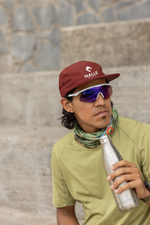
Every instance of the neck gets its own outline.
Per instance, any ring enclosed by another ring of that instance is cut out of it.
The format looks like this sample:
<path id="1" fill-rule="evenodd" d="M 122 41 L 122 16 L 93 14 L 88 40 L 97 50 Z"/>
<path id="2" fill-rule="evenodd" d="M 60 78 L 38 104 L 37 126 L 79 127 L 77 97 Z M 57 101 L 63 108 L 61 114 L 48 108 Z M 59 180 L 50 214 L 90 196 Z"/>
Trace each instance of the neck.
<path id="1" fill-rule="evenodd" d="M 88 133 L 84 132 L 82 128 L 77 124 L 74 129 L 74 133 L 76 141 L 82 146 L 86 147 L 87 148 L 94 148 L 100 145 L 100 140 L 99 142 L 100 137 L 101 137 L 106 134 L 109 135 L 112 133 L 117 125 L 118 121 L 118 114 L 117 110 L 113 109 L 113 116 L 112 116 L 110 124 L 106 128 L 98 129 L 98 131 L 94 133 Z"/>

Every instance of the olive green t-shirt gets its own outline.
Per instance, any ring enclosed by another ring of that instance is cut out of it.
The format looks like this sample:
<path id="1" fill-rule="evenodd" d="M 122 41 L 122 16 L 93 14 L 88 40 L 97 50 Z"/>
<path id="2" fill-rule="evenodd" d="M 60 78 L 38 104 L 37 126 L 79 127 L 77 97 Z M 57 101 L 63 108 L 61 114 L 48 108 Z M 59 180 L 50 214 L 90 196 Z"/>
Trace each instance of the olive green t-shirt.
<path id="1" fill-rule="evenodd" d="M 54 145 L 52 153 L 52 169 L 53 191 L 53 205 L 58 208 L 59 207 L 74 206 L 77 201 L 82 203 L 84 212 L 84 225 L 150 225 L 150 207 L 145 203 L 140 200 L 140 206 L 133 209 L 122 212 L 119 211 L 117 207 L 104 170 L 103 163 L 101 146 L 92 149 L 88 149 L 79 145 L 74 138 L 73 130 Z M 117 126 L 111 136 L 112 141 L 114 145 L 119 151 L 123 158 L 128 161 L 135 163 L 141 172 L 142 179 L 148 181 L 150 184 L 150 125 L 125 118 L 119 117 L 119 121 Z"/>

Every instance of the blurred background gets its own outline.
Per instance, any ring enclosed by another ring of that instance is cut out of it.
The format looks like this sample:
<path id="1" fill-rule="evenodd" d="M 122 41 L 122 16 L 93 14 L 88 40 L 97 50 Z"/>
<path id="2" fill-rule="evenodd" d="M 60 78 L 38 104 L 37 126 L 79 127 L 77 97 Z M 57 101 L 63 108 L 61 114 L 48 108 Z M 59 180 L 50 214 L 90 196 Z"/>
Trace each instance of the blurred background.
<path id="1" fill-rule="evenodd" d="M 60 71 L 65 67 L 75 62 L 82 60 L 87 60 L 97 62 L 102 66 L 105 73 L 111 73 L 118 72 L 122 74 L 119 78 L 112 82 L 114 86 L 114 92 L 112 99 L 114 103 L 114 107 L 118 109 L 120 116 L 126 117 L 150 123 L 150 4 L 150 0 L 33 0 L 0 0 L 0 155 L 0 225 L 24 225 L 28 223 L 32 225 L 56 225 L 55 210 L 51 202 L 52 198 L 51 165 L 50 161 L 52 147 L 55 142 L 69 132 L 67 129 L 61 127 L 60 120 L 62 108 L 60 104 L 60 96 L 58 90 L 58 79 Z M 76 209 L 77 214 L 81 223 L 83 218 L 82 206 L 77 204 Z"/>

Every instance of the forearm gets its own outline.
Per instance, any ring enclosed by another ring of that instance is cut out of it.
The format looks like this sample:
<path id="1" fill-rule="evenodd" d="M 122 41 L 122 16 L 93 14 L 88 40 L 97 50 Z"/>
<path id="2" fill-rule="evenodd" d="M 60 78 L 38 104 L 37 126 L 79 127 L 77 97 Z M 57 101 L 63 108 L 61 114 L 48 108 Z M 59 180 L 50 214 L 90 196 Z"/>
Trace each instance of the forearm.
<path id="1" fill-rule="evenodd" d="M 76 216 L 75 212 L 74 207 L 65 207 L 67 208 L 63 208 L 57 209 L 57 225 L 79 225 L 79 223 Z"/>
<path id="2" fill-rule="evenodd" d="M 146 205 L 147 203 L 150 207 L 150 201 L 146 202 Z"/>
<path id="3" fill-rule="evenodd" d="M 60 225 L 79 225 L 79 223 L 76 217 L 77 216 L 64 215 L 64 214 L 58 217 L 57 215 L 57 224 Z"/>

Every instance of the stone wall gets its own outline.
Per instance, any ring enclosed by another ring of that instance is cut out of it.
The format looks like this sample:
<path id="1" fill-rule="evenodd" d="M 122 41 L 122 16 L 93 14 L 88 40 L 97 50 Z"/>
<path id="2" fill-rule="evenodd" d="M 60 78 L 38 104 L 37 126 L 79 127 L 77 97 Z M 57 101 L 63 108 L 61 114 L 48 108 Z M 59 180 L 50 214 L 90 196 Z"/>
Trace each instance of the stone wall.
<path id="1" fill-rule="evenodd" d="M 58 0 L 54 1 L 50 0 L 0 0 L 0 73 L 32 72 L 44 70 L 57 70 L 61 69 L 61 28 L 63 27 L 87 24 L 91 24 L 127 20 L 141 19 L 150 17 L 150 0 Z"/>
<path id="2" fill-rule="evenodd" d="M 150 63 L 150 18 L 140 20 L 132 21 L 124 21 L 112 23 L 104 24 L 86 25 L 75 27 L 67 27 L 62 29 L 62 44 L 61 49 L 62 55 L 61 60 L 63 68 L 73 63 L 78 61 L 83 60 L 91 61 L 99 63 L 103 68 L 108 67 L 112 68 L 113 67 L 132 66 L 136 66 L 149 65 Z"/>

